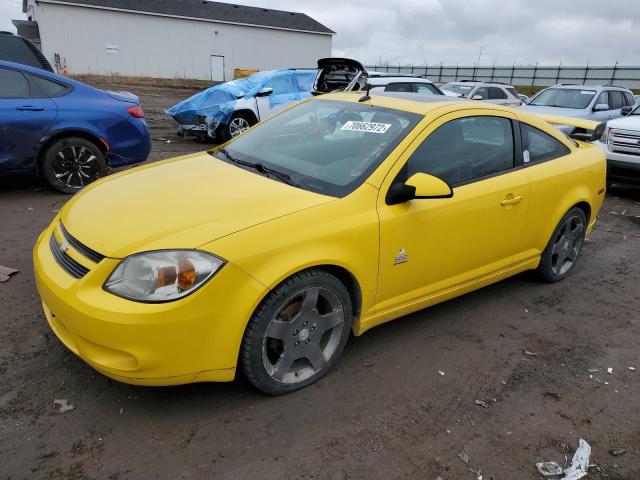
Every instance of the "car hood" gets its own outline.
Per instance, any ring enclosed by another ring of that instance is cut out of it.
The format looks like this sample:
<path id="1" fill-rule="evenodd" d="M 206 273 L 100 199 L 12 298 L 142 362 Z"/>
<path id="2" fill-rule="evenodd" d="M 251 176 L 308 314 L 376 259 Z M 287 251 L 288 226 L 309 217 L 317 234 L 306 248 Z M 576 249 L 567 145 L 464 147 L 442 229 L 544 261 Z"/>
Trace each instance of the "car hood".
<path id="1" fill-rule="evenodd" d="M 623 117 L 607 121 L 607 127 L 613 128 L 633 130 L 640 130 L 640 115 L 630 115 L 632 116 Z"/>
<path id="2" fill-rule="evenodd" d="M 334 198 L 296 188 L 222 161 L 204 152 L 130 170 L 99 181 L 77 194 L 61 211 L 61 219 L 67 229 L 77 240 L 106 257 L 120 258 L 143 251 L 163 249 L 194 248 L 252 226 L 333 200 Z"/>
<path id="3" fill-rule="evenodd" d="M 573 117 L 580 118 L 589 118 L 591 114 L 590 110 L 580 109 L 564 108 L 556 107 L 538 106 L 527 104 L 519 108 L 523 111 L 540 114 L 549 114 L 559 116 Z"/>

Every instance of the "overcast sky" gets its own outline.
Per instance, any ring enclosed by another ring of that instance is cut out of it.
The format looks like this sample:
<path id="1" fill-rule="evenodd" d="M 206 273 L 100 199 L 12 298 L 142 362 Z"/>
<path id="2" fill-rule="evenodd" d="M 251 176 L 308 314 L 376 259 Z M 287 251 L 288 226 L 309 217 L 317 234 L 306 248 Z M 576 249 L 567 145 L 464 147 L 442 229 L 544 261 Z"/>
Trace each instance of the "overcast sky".
<path id="1" fill-rule="evenodd" d="M 333 39 L 333 55 L 357 58 L 369 64 L 381 60 L 393 63 L 422 65 L 426 63 L 475 64 L 482 46 L 481 64 L 532 64 L 536 62 L 543 64 L 583 64 L 588 61 L 592 64 L 640 64 L 640 0 L 464 0 L 325 0 L 319 1 L 297 0 L 241 0 L 240 4 L 305 12 L 338 33 Z M 9 21 L 13 18 L 21 18 L 21 0 L 0 0 L 0 30 L 15 30 Z"/>

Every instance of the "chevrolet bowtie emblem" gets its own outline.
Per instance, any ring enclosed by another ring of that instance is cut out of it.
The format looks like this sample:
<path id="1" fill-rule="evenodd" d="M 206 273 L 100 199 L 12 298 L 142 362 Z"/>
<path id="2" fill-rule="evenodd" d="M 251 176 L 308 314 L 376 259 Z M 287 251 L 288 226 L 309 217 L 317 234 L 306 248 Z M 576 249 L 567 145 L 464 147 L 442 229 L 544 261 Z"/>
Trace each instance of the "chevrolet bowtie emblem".
<path id="1" fill-rule="evenodd" d="M 69 248 L 69 244 L 67 241 L 63 241 L 59 244 L 58 248 L 61 253 L 66 253 Z"/>
<path id="2" fill-rule="evenodd" d="M 394 265 L 404 263 L 408 261 L 408 254 L 407 254 L 405 249 L 403 248 L 402 247 L 396 256 L 394 261 Z"/>

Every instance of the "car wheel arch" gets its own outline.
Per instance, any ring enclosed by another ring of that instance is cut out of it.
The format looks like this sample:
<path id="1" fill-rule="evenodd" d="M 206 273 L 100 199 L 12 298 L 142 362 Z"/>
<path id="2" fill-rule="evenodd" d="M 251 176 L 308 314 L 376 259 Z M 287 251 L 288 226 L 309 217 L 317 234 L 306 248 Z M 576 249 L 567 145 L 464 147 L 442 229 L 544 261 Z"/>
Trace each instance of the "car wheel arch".
<path id="1" fill-rule="evenodd" d="M 587 228 L 591 223 L 591 218 L 592 206 L 586 196 L 578 196 L 580 197 L 575 196 L 569 197 L 573 200 L 559 202 L 557 208 L 552 217 L 553 222 L 549 222 L 544 232 L 544 236 L 539 239 L 541 247 L 540 252 L 544 250 L 549 239 L 553 233 L 561 219 L 562 219 L 567 212 L 576 207 L 580 208 L 585 214 L 587 221 Z"/>
<path id="2" fill-rule="evenodd" d="M 108 155 L 107 157 L 108 150 L 102 139 L 97 135 L 91 132 L 84 130 L 77 130 L 71 129 L 56 132 L 48 137 L 41 145 L 38 153 L 37 172 L 35 172 L 39 175 L 41 171 L 41 165 L 44 158 L 44 154 L 51 145 L 58 141 L 67 137 L 79 137 L 95 144 L 98 149 L 104 154 L 108 165 Z"/>
<path id="3" fill-rule="evenodd" d="M 241 115 L 249 118 L 247 119 L 254 124 L 259 122 L 259 121 L 255 112 L 250 109 L 240 109 L 232 112 L 231 117 L 230 115 L 229 120 L 233 116 Z"/>

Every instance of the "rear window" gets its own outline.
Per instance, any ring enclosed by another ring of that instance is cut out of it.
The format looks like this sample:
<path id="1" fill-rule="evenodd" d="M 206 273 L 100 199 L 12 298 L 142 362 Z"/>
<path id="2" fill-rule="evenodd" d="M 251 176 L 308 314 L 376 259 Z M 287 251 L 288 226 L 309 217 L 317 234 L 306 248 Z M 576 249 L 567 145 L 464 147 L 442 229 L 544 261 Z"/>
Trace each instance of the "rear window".
<path id="1" fill-rule="evenodd" d="M 32 46 L 25 41 L 22 37 L 4 34 L 0 34 L 0 60 L 9 61 L 47 70 L 52 71 L 51 67 L 41 54 Z"/>
<path id="2" fill-rule="evenodd" d="M 517 98 L 518 98 L 518 93 L 515 88 L 511 87 L 507 87 L 506 90 L 512 95 Z"/>
<path id="3" fill-rule="evenodd" d="M 29 75 L 32 80 L 36 82 L 45 95 L 49 97 L 60 97 L 66 95 L 71 89 L 68 87 L 59 83 L 40 77 Z"/>

